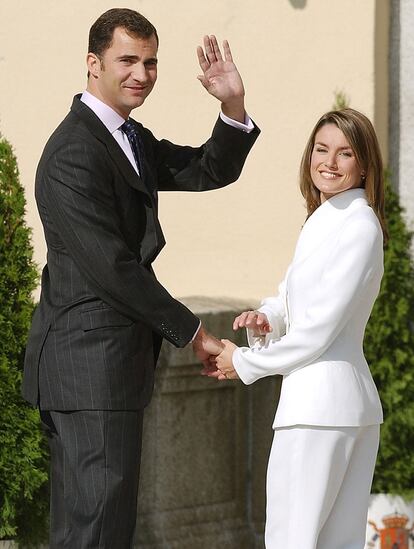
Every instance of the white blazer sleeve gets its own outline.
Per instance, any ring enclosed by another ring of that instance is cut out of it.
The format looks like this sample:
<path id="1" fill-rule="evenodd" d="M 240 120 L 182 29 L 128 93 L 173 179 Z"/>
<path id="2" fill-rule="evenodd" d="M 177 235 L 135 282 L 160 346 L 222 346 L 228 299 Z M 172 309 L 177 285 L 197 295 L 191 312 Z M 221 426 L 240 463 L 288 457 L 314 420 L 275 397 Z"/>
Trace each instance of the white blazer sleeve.
<path id="1" fill-rule="evenodd" d="M 285 306 L 286 296 L 286 280 L 283 280 L 278 288 L 278 295 L 266 298 L 261 302 L 261 306 L 258 310 L 266 315 L 270 325 L 272 327 L 272 331 L 264 336 L 255 336 L 252 329 L 246 329 L 248 343 L 250 347 L 268 345 L 270 341 L 280 339 L 286 332 L 286 310 Z"/>
<path id="2" fill-rule="evenodd" d="M 330 345 L 351 317 L 372 275 L 382 267 L 382 235 L 377 225 L 370 219 L 353 219 L 351 223 L 346 223 L 330 257 L 327 261 L 318 285 L 315 289 L 301 322 L 291 324 L 288 334 L 278 340 L 272 340 L 264 347 L 256 346 L 250 349 L 246 347 L 238 348 L 233 352 L 233 364 L 241 380 L 247 385 L 263 377 L 278 374 L 286 375 L 315 361 Z"/>

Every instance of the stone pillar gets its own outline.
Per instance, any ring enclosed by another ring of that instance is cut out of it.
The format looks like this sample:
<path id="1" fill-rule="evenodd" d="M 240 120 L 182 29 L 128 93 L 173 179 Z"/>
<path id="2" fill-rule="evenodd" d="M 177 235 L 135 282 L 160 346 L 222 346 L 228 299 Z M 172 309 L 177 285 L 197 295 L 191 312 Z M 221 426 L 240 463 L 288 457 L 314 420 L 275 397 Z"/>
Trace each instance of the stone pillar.
<path id="1" fill-rule="evenodd" d="M 391 0 L 390 56 L 389 71 L 390 103 L 389 115 L 390 139 L 389 156 L 393 182 L 400 195 L 401 204 L 406 210 L 409 226 L 413 228 L 414 216 L 414 82 L 414 35 L 412 31 L 414 27 L 414 5 L 412 0 Z"/>
<path id="2" fill-rule="evenodd" d="M 239 382 L 230 381 L 222 382 L 200 376 L 200 366 L 190 349 L 178 350 L 168 344 L 164 344 L 156 374 L 155 394 L 145 416 L 139 505 L 135 549 L 258 549 L 263 547 L 266 464 L 273 433 L 271 427 L 280 389 L 280 378 L 267 378 L 248 387 Z M 234 315 L 252 305 L 239 302 L 201 298 L 190 298 L 184 301 L 202 320 L 207 329 L 217 336 L 231 339 L 240 345 L 244 344 L 244 333 L 233 333 L 231 326 Z"/>

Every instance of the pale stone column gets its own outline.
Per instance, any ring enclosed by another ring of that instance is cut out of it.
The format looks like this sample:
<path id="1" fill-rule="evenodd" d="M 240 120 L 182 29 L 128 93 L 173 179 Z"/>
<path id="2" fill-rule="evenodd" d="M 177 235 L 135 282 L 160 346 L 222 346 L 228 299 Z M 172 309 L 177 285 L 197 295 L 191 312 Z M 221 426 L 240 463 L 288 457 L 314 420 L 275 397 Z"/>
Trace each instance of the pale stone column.
<path id="1" fill-rule="evenodd" d="M 389 161 L 392 174 L 392 181 L 400 196 L 402 206 L 406 209 L 408 223 L 412 228 L 414 224 L 414 35 L 412 30 L 414 26 L 414 3 L 410 0 L 391 0 L 390 55 L 390 68 L 389 72 L 390 100 L 389 120 L 390 124 L 390 150 Z"/>

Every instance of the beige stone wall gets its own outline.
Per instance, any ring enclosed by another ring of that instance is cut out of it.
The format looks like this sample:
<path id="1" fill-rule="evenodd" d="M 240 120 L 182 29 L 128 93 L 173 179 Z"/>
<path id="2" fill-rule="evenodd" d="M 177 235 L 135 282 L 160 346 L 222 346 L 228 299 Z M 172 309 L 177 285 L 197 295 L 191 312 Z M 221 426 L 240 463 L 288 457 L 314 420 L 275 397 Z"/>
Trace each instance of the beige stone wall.
<path id="1" fill-rule="evenodd" d="M 200 366 L 190 348 L 178 349 L 167 343 L 163 346 L 156 372 L 154 395 L 145 413 L 137 524 L 134 549 L 264 549 L 263 534 L 265 515 L 265 489 L 267 462 L 273 435 L 272 424 L 279 397 L 281 376 L 266 377 L 247 387 L 240 382 L 229 381 L 219 382 L 199 375 Z M 252 304 L 233 300 L 219 300 L 212 298 L 188 298 L 184 303 L 195 312 L 209 331 L 233 338 L 238 345 L 245 344 L 245 332 L 232 333 L 231 324 L 235 312 Z"/>
<path id="2" fill-rule="evenodd" d="M 248 111 L 261 128 L 262 133 L 238 182 L 225 190 L 199 195 L 165 195 L 161 197 L 161 217 L 168 244 L 155 266 L 159 277 L 174 295 L 223 296 L 254 299 L 273 293 L 290 259 L 305 213 L 297 185 L 297 171 L 304 143 L 317 117 L 332 106 L 335 90 L 344 90 L 354 106 L 377 120 L 383 147 L 386 152 L 387 91 L 386 80 L 387 0 L 211 0 L 205 3 L 198 0 L 136 0 L 125 0 L 122 5 L 140 10 L 157 26 L 161 40 L 159 54 L 159 81 L 147 103 L 133 115 L 154 131 L 155 135 L 181 143 L 197 144 L 208 136 L 218 112 L 218 103 L 206 94 L 195 77 L 199 72 L 195 51 L 204 33 L 214 33 L 229 40 L 246 86 Z M 67 112 L 74 94 L 83 90 L 85 83 L 85 59 L 88 29 L 97 16 L 114 3 L 106 0 L 0 0 L 0 130 L 14 145 L 19 161 L 22 179 L 27 191 L 29 224 L 33 227 L 37 262 L 44 264 L 45 245 L 33 198 L 33 182 L 36 165 L 47 137 Z"/>

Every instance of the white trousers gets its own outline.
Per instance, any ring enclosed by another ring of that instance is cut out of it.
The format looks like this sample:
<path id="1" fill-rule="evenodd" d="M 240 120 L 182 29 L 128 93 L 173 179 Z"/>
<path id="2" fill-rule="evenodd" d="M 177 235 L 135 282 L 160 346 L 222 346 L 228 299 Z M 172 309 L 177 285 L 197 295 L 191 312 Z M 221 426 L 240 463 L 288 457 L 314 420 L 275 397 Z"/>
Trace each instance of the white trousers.
<path id="1" fill-rule="evenodd" d="M 363 549 L 365 545 L 367 513 L 370 492 L 379 442 L 379 425 L 360 427 L 323 427 L 303 425 L 276 429 L 269 459 L 267 479 L 267 512 L 265 536 L 266 549 Z"/>

